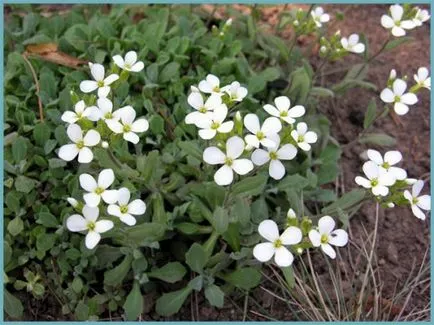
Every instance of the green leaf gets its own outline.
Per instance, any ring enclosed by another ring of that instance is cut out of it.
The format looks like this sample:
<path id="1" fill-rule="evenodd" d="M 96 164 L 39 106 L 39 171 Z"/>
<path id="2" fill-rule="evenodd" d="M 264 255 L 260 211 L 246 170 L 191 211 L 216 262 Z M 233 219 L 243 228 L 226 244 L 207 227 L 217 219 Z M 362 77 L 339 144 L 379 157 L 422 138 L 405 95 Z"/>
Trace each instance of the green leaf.
<path id="1" fill-rule="evenodd" d="M 290 267 L 281 267 L 282 272 L 284 276 L 289 289 L 293 289 L 295 285 L 294 271 L 292 266 L 288 266 Z"/>
<path id="2" fill-rule="evenodd" d="M 154 151 L 149 152 L 145 159 L 141 168 L 137 167 L 141 171 L 142 179 L 146 182 L 150 181 L 158 166 L 159 162 L 159 152 L 156 150 L 152 150 Z"/>
<path id="3" fill-rule="evenodd" d="M 263 175 L 258 175 L 245 178 L 239 182 L 235 184 L 232 188 L 231 195 L 235 196 L 239 195 L 240 196 L 249 196 L 258 195 L 262 193 L 264 189 L 268 179 L 268 175 L 261 174 Z"/>
<path id="4" fill-rule="evenodd" d="M 191 156 L 199 160 L 200 161 L 202 161 L 202 152 L 197 143 L 198 142 L 190 141 L 184 141 L 178 143 L 178 147 L 186 153 Z"/>
<path id="5" fill-rule="evenodd" d="M 20 217 L 16 217 L 10 221 L 7 226 L 7 229 L 11 235 L 15 237 L 16 236 L 21 233 L 21 232 L 24 228 L 24 225 L 22 220 Z"/>
<path id="6" fill-rule="evenodd" d="M 35 187 L 36 185 L 36 181 L 25 176 L 19 175 L 15 180 L 15 187 L 18 192 L 21 192 L 27 194 L 31 192 Z"/>
<path id="7" fill-rule="evenodd" d="M 153 222 L 163 224 L 161 225 L 166 225 L 167 223 L 167 216 L 166 212 L 164 208 L 164 203 L 162 195 L 160 193 L 156 193 L 152 195 L 152 210 L 153 208 L 152 220 Z"/>
<path id="8" fill-rule="evenodd" d="M 124 259 L 119 265 L 112 269 L 105 272 L 104 275 L 104 284 L 114 286 L 121 284 L 131 268 L 131 265 L 133 258 L 131 255 L 126 255 Z"/>
<path id="9" fill-rule="evenodd" d="M 148 243 L 160 240 L 164 235 L 166 229 L 165 225 L 158 223 L 153 222 L 151 223 L 143 223 L 127 229 L 125 232 L 125 238 L 129 241 L 135 243 L 139 245 L 146 241 Z"/>
<path id="10" fill-rule="evenodd" d="M 49 228 L 56 228 L 59 226 L 59 222 L 54 215 L 53 215 L 49 212 L 41 212 L 37 214 L 37 218 L 36 223 L 41 224 L 46 227 Z"/>
<path id="11" fill-rule="evenodd" d="M 44 147 L 45 143 L 49 140 L 51 133 L 50 127 L 45 123 L 38 123 L 40 124 L 36 124 L 33 130 L 33 138 L 35 139 L 35 143 L 40 147 Z"/>
<path id="12" fill-rule="evenodd" d="M 230 223 L 226 232 L 222 235 L 223 238 L 235 252 L 239 251 L 240 249 L 240 235 L 237 223 Z"/>
<path id="13" fill-rule="evenodd" d="M 74 277 L 74 279 L 71 285 L 71 287 L 76 293 L 80 293 L 83 288 L 83 283 L 82 279 L 78 276 L 76 277 Z"/>
<path id="14" fill-rule="evenodd" d="M 224 303 L 224 294 L 222 290 L 217 286 L 215 284 L 211 284 L 205 288 L 205 296 L 209 303 L 213 306 L 220 308 L 222 308 Z"/>
<path id="15" fill-rule="evenodd" d="M 82 301 L 80 301 L 75 308 L 75 317 L 80 321 L 84 321 L 89 319 L 89 307 Z"/>
<path id="16" fill-rule="evenodd" d="M 149 120 L 150 131 L 156 135 L 164 133 L 165 129 L 164 128 L 164 119 L 159 115 L 153 115 Z"/>
<path id="17" fill-rule="evenodd" d="M 282 191 L 284 190 L 291 189 L 300 190 L 308 186 L 309 185 L 309 181 L 305 178 L 298 174 L 293 174 L 295 175 L 289 175 L 284 178 L 278 183 L 277 188 L 278 189 Z"/>
<path id="18" fill-rule="evenodd" d="M 310 92 L 311 97 L 312 96 L 325 97 L 334 97 L 334 92 L 331 90 L 326 88 L 320 87 L 313 87 Z"/>
<path id="19" fill-rule="evenodd" d="M 43 234 L 45 233 L 38 235 L 36 242 L 36 247 L 38 251 L 45 252 L 49 250 L 54 246 L 56 239 L 56 235 L 54 234 Z"/>
<path id="20" fill-rule="evenodd" d="M 194 243 L 190 248 L 186 254 L 185 256 L 186 258 L 186 262 L 189 266 L 191 270 L 200 273 L 202 272 L 204 267 L 206 264 L 208 259 L 205 251 L 201 245 L 197 243 Z"/>
<path id="21" fill-rule="evenodd" d="M 159 79 L 160 83 L 163 83 L 171 81 L 173 82 L 174 79 L 179 79 L 180 67 L 179 63 L 175 62 L 170 62 L 163 68 L 160 74 Z"/>
<path id="22" fill-rule="evenodd" d="M 362 189 L 355 189 L 351 191 L 347 193 L 346 193 L 336 201 L 330 205 L 326 207 L 325 207 L 320 211 L 324 214 L 332 214 L 337 212 L 337 208 L 339 208 L 343 210 L 347 209 L 359 203 L 364 199 L 366 195 L 366 191 Z"/>
<path id="23" fill-rule="evenodd" d="M 306 102 L 308 96 L 311 88 L 312 81 L 310 77 L 308 72 L 305 67 L 300 67 L 291 74 L 291 84 L 290 88 L 288 92 L 292 101 L 302 104 Z"/>
<path id="24" fill-rule="evenodd" d="M 170 262 L 160 268 L 152 270 L 151 272 L 148 272 L 148 276 L 151 277 L 170 283 L 174 283 L 181 280 L 185 275 L 186 274 L 186 270 L 184 266 L 180 263 L 178 262 Z"/>
<path id="25" fill-rule="evenodd" d="M 370 133 L 362 136 L 359 140 L 360 143 L 372 144 L 384 146 L 393 146 L 396 144 L 396 140 L 392 137 L 386 134 L 380 133 Z"/>
<path id="26" fill-rule="evenodd" d="M 246 267 L 238 269 L 231 273 L 224 275 L 223 279 L 228 282 L 234 286 L 245 290 L 249 290 L 259 285 L 261 280 L 261 273 L 257 269 L 250 267 Z"/>
<path id="27" fill-rule="evenodd" d="M 125 310 L 126 320 L 129 321 L 133 321 L 137 319 L 143 311 L 144 300 L 140 290 L 140 286 L 138 282 L 139 281 L 134 281 L 134 283 L 132 289 L 128 295 L 123 306 L 124 312 Z"/>
<path id="28" fill-rule="evenodd" d="M 27 152 L 27 143 L 25 139 L 21 137 L 18 137 L 12 144 L 12 154 L 15 162 L 18 163 L 26 158 Z"/>
<path id="29" fill-rule="evenodd" d="M 170 316 L 178 312 L 184 302 L 191 293 L 193 289 L 188 286 L 184 288 L 173 292 L 163 294 L 160 298 L 157 299 L 156 304 L 156 311 L 159 315 L 164 316 Z"/>
<path id="30" fill-rule="evenodd" d="M 218 234 L 223 234 L 228 229 L 229 219 L 228 212 L 222 207 L 218 207 L 214 210 L 213 217 L 213 224 L 214 228 Z"/>
<path id="31" fill-rule="evenodd" d="M 366 129 L 369 128 L 375 120 L 377 108 L 375 98 L 372 98 L 368 105 L 367 110 L 365 114 L 364 121 L 363 125 L 365 130 Z"/>
<path id="32" fill-rule="evenodd" d="M 231 211 L 231 218 L 235 220 L 241 224 L 243 226 L 248 224 L 250 220 L 250 216 L 251 212 L 250 206 L 246 199 L 237 199 L 234 205 L 232 206 Z"/>
<path id="33" fill-rule="evenodd" d="M 19 194 L 15 191 L 10 191 L 12 192 L 7 193 L 5 199 L 6 206 L 16 214 L 18 213 L 21 207 L 20 202 L 20 198 Z"/>
<path id="34" fill-rule="evenodd" d="M 387 43 L 384 49 L 386 50 L 390 50 L 399 46 L 402 44 L 409 42 L 414 40 L 414 37 L 410 37 L 406 36 L 404 37 L 394 38 Z"/>
<path id="35" fill-rule="evenodd" d="M 4 293 L 4 311 L 11 317 L 17 319 L 23 317 L 23 313 L 24 309 L 22 304 L 20 300 L 18 299 L 7 290 L 5 288 Z"/>
<path id="36" fill-rule="evenodd" d="M 268 217 L 269 213 L 268 212 L 268 207 L 264 197 L 261 196 L 261 197 L 254 201 L 251 206 L 251 217 L 253 222 L 258 224 L 262 221 L 269 218 Z"/>

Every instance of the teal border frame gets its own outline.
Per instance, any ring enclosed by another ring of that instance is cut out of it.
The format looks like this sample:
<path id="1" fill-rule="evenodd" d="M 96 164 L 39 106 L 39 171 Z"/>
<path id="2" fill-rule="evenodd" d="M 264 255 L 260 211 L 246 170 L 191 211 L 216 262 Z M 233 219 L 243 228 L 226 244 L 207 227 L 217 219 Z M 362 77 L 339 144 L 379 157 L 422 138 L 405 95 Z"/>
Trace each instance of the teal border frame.
<path id="1" fill-rule="evenodd" d="M 280 4 L 289 3 L 330 4 L 346 4 L 350 5 L 359 4 L 393 4 L 398 3 L 421 4 L 426 4 L 430 5 L 430 14 L 432 14 L 432 0 L 409 0 L 405 1 L 383 0 L 317 0 L 309 1 L 301 0 L 297 1 L 273 0 L 216 0 L 212 1 L 200 0 L 155 0 L 151 1 L 147 0 L 143 1 L 137 0 L 108 0 L 104 1 L 96 0 L 62 0 L 64 1 L 42 0 L 29 1 L 23 0 L 6 0 L 0 2 L 0 27 L 2 31 L 0 38 L 2 49 L 0 53 L 1 71 L 0 82 L 1 86 L 0 93 L 0 100 L 3 104 L 4 97 L 3 68 L 5 63 L 3 47 L 4 41 L 4 4 L 56 4 L 60 3 L 65 4 L 142 4 L 146 3 L 161 4 L 202 4 L 206 3 L 217 4 Z M 63 321 L 47 322 L 30 321 L 22 322 L 4 322 L 3 297 L 3 283 L 4 277 L 0 275 L 0 306 L 2 307 L 0 313 L 0 320 L 1 324 L 5 323 L 26 324 L 81 324 L 85 323 L 73 321 L 67 322 Z M 0 223 L 0 228 L 2 231 L 2 235 L 0 239 L 0 266 L 3 270 L 3 242 L 4 222 L 3 218 L 4 198 L 4 168 L 1 164 L 0 210 L 1 214 Z M 434 91 L 430 92 L 430 155 L 433 150 L 434 131 L 432 127 L 434 124 Z M 434 221 L 431 214 L 430 221 L 430 262 L 431 266 L 430 271 L 431 280 L 433 279 L 434 271 L 432 265 L 434 257 L 433 249 L 433 231 Z M 430 26 L 430 70 L 432 74 L 432 62 L 434 62 L 434 27 L 431 19 Z M 299 324 L 328 323 L 326 322 L 305 322 L 281 321 L 279 322 L 266 322 L 276 324 L 289 324 L 287 323 Z M 384 322 L 334 322 L 337 324 L 380 324 Z M 433 319 L 433 309 L 431 305 L 431 321 L 423 322 L 403 322 L 407 324 L 430 324 Z M 4 113 L 4 109 L 0 109 L 0 118 L 3 129 Z M 430 158 L 430 172 L 434 170 L 434 161 L 432 155 Z M 116 321 L 109 324 L 135 324 L 139 322 L 118 322 Z M 430 293 L 431 302 L 434 295 L 434 285 L 431 283 Z M 3 147 L 4 135 L 2 131 L 0 138 L 0 143 L 2 149 Z M 219 324 L 226 321 L 220 322 L 195 322 L 205 324 Z M 163 322 L 170 325 L 189 322 L 169 322 Z M 431 197 L 433 197 L 434 189 L 430 183 Z M 0 152 L 0 160 L 3 161 L 3 148 Z M 98 324 L 102 322 L 86 322 L 86 324 Z M 162 322 L 146 322 L 149 324 L 159 324 Z M 260 324 L 264 322 L 250 322 Z M 240 324 L 243 322 L 230 322 Z"/>

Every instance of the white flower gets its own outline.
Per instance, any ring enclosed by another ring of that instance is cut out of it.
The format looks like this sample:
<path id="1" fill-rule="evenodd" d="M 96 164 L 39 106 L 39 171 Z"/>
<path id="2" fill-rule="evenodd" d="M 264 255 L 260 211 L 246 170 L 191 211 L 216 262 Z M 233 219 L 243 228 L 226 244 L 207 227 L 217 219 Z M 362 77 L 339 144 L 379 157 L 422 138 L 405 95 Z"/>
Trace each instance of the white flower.
<path id="1" fill-rule="evenodd" d="M 231 26 L 233 21 L 232 18 L 229 18 L 225 23 L 226 26 Z"/>
<path id="2" fill-rule="evenodd" d="M 336 253 L 332 246 L 342 247 L 346 245 L 348 241 L 348 235 L 346 231 L 342 229 L 338 229 L 334 230 L 335 226 L 335 221 L 329 216 L 325 216 L 320 218 L 318 222 L 318 230 L 314 229 L 311 230 L 308 235 L 311 242 L 314 247 L 321 247 L 322 251 L 326 254 L 333 259 L 336 257 Z"/>
<path id="3" fill-rule="evenodd" d="M 209 113 L 213 111 L 218 107 L 222 105 L 221 97 L 216 95 L 212 95 L 204 102 L 202 94 L 199 92 L 191 92 L 187 99 L 188 104 L 193 107 L 196 111 L 189 113 L 185 118 L 185 124 L 196 124 L 196 121 L 204 119 L 209 117 Z"/>
<path id="4" fill-rule="evenodd" d="M 420 210 L 422 209 L 430 212 L 431 206 L 431 198 L 429 195 L 425 195 L 419 196 L 419 195 L 422 190 L 424 183 L 422 180 L 418 180 L 417 182 L 413 184 L 412 189 L 412 194 L 409 190 L 404 191 L 404 196 L 410 203 L 413 214 L 418 218 L 425 221 L 426 215 Z"/>
<path id="5" fill-rule="evenodd" d="M 110 85 L 114 82 L 120 78 L 117 74 L 112 74 L 105 78 L 105 71 L 104 67 L 100 64 L 92 64 L 90 67 L 92 76 L 95 80 L 88 80 L 80 82 L 80 90 L 85 93 L 88 93 L 98 89 L 98 97 L 107 97 L 110 91 Z"/>
<path id="6" fill-rule="evenodd" d="M 119 134 L 123 134 L 124 140 L 137 144 L 139 141 L 139 136 L 135 133 L 139 133 L 147 131 L 149 127 L 149 123 L 145 118 L 141 118 L 134 121 L 136 117 L 136 113 L 132 106 L 126 106 L 119 109 L 114 112 L 113 115 L 118 120 L 107 120 L 105 121 L 108 127 L 115 133 Z"/>
<path id="7" fill-rule="evenodd" d="M 67 199 L 68 203 L 73 207 L 76 208 L 78 205 L 78 201 L 75 199 L 70 197 L 68 198 Z"/>
<path id="8" fill-rule="evenodd" d="M 95 106 L 86 107 L 84 100 L 81 100 L 75 104 L 74 108 L 74 112 L 72 111 L 66 111 L 62 114 L 61 119 L 65 122 L 70 124 L 74 124 L 75 123 L 79 120 L 83 118 L 86 118 L 92 121 L 96 121 L 99 119 L 98 110 Z"/>
<path id="9" fill-rule="evenodd" d="M 251 157 L 252 162 L 256 165 L 261 166 L 270 161 L 269 168 L 269 174 L 272 178 L 276 180 L 280 180 L 285 174 L 285 168 L 280 160 L 289 160 L 294 159 L 297 153 L 296 147 L 291 144 L 284 144 L 279 150 L 280 141 L 280 137 L 277 135 L 269 138 L 275 143 L 275 146 L 267 148 L 268 152 L 262 149 L 256 149 L 253 153 Z"/>
<path id="10" fill-rule="evenodd" d="M 119 117 L 114 115 L 112 111 L 113 109 L 113 103 L 109 99 L 102 97 L 103 98 L 98 98 L 97 103 L 97 105 L 99 109 L 99 113 L 100 119 L 101 119 L 107 123 L 110 123 L 110 121 L 118 121 Z"/>
<path id="11" fill-rule="evenodd" d="M 139 72 L 144 69 L 144 63 L 141 61 L 137 61 L 137 53 L 134 51 L 131 51 L 127 52 L 124 59 L 119 55 L 117 55 L 113 56 L 113 60 L 117 66 L 126 71 Z"/>
<path id="12" fill-rule="evenodd" d="M 322 7 L 316 7 L 315 9 L 311 11 L 311 15 L 317 27 L 321 27 L 323 23 L 325 23 L 329 21 L 330 20 L 330 16 L 328 14 L 324 13 L 324 11 Z"/>
<path id="13" fill-rule="evenodd" d="M 293 139 L 297 142 L 297 144 L 301 149 L 305 151 L 309 151 L 311 148 L 311 143 L 315 143 L 317 140 L 317 135 L 316 133 L 312 131 L 308 131 L 308 128 L 306 123 L 302 122 L 297 124 L 296 129 L 291 131 L 291 135 Z"/>
<path id="14" fill-rule="evenodd" d="M 253 252 L 254 257 L 261 262 L 268 262 L 274 255 L 274 260 L 277 265 L 281 267 L 287 267 L 291 265 L 294 259 L 293 254 L 284 245 L 294 245 L 300 243 L 302 239 L 302 231 L 298 228 L 293 226 L 289 227 L 280 235 L 277 224 L 272 220 L 264 220 L 259 225 L 258 232 L 262 237 L 268 241 L 268 242 L 258 244 L 254 247 Z"/>
<path id="15" fill-rule="evenodd" d="M 270 117 L 266 119 L 261 128 L 258 116 L 256 114 L 248 113 L 244 118 L 244 124 L 247 129 L 252 133 L 245 136 L 246 143 L 258 149 L 261 144 L 266 147 L 270 147 L 275 146 L 275 142 L 270 139 L 270 137 L 274 136 L 281 130 L 282 126 L 280 120 L 275 117 Z"/>
<path id="16" fill-rule="evenodd" d="M 381 92 L 380 97 L 384 103 L 394 103 L 394 108 L 395 112 L 399 115 L 405 115 L 409 111 L 409 107 L 406 105 L 411 105 L 415 104 L 418 100 L 417 96 L 413 93 L 404 93 L 407 87 L 407 85 L 405 81 L 401 79 L 396 79 L 393 83 L 392 89 L 386 88 Z"/>
<path id="17" fill-rule="evenodd" d="M 403 6 L 396 4 L 398 5 L 390 5 L 390 12 L 391 16 L 385 15 L 381 16 L 381 23 L 383 27 L 387 29 L 391 29 L 392 35 L 396 37 L 400 37 L 406 35 L 406 30 L 413 29 L 415 26 L 414 22 L 410 20 L 406 20 L 402 21 L 402 17 L 404 12 Z"/>
<path id="18" fill-rule="evenodd" d="M 248 94 L 248 90 L 244 87 L 241 86 L 239 82 L 235 81 L 231 83 L 231 84 L 221 88 L 221 91 L 227 93 L 229 96 L 231 101 L 241 102 L 247 95 Z"/>
<path id="19" fill-rule="evenodd" d="M 415 16 L 412 20 L 416 27 L 417 26 L 422 26 L 422 24 L 428 20 L 429 20 L 430 16 L 428 11 L 427 10 L 423 10 L 419 8 L 416 7 L 417 10 Z"/>
<path id="20" fill-rule="evenodd" d="M 101 139 L 100 135 L 97 131 L 93 130 L 89 130 L 83 137 L 83 132 L 80 126 L 76 124 L 70 124 L 67 129 L 67 134 L 69 138 L 73 143 L 64 145 L 59 149 L 58 156 L 62 159 L 66 161 L 72 161 L 78 154 L 78 162 L 83 163 L 90 163 L 93 159 L 93 154 L 89 147 L 93 147 L 99 143 Z"/>
<path id="21" fill-rule="evenodd" d="M 303 116 L 305 113 L 305 108 L 301 105 L 296 105 L 290 109 L 291 102 L 289 98 L 285 96 L 280 96 L 274 99 L 275 106 L 268 104 L 263 106 L 264 110 L 271 115 L 279 118 L 290 124 L 294 123 L 296 118 Z"/>
<path id="22" fill-rule="evenodd" d="M 218 169 L 214 176 L 215 182 L 219 185 L 227 185 L 233 182 L 233 171 L 240 175 L 244 175 L 253 170 L 253 163 L 248 159 L 238 159 L 244 151 L 244 141 L 239 136 L 233 136 L 226 141 L 226 154 L 216 147 L 210 147 L 206 148 L 203 154 L 203 158 L 205 162 L 212 165 L 223 164 L 223 166 Z"/>
<path id="23" fill-rule="evenodd" d="M 99 205 L 101 198 L 108 204 L 114 204 L 118 199 L 118 190 L 106 190 L 111 186 L 115 179 L 114 174 L 112 169 L 105 169 L 100 172 L 98 178 L 98 182 L 89 174 L 81 174 L 79 178 L 80 186 L 89 193 L 83 194 L 83 198 L 87 205 L 91 207 L 95 207 Z"/>
<path id="24" fill-rule="evenodd" d="M 349 52 L 358 53 L 363 53 L 365 50 L 365 46 L 363 43 L 359 42 L 359 35 L 357 34 L 351 34 L 348 39 L 344 37 L 341 40 L 341 44 L 344 49 Z"/>
<path id="25" fill-rule="evenodd" d="M 233 129 L 234 123 L 233 121 L 229 121 L 225 122 L 224 121 L 227 115 L 228 110 L 226 105 L 222 104 L 214 109 L 214 111 L 208 115 L 204 116 L 200 119 L 196 119 L 196 125 L 202 130 L 199 130 L 199 136 L 203 139 L 207 140 L 213 138 L 217 133 L 228 133 Z"/>
<path id="26" fill-rule="evenodd" d="M 367 151 L 367 155 L 370 161 L 373 161 L 381 169 L 388 173 L 397 180 L 404 180 L 407 178 L 407 174 L 405 170 L 401 168 L 393 166 L 402 161 L 402 154 L 398 151 L 390 151 L 386 152 L 383 159 L 381 153 L 375 150 L 369 149 Z"/>
<path id="27" fill-rule="evenodd" d="M 223 95 L 222 91 L 220 87 L 220 82 L 219 78 L 214 75 L 210 74 L 208 74 L 205 80 L 200 81 L 198 85 L 199 90 L 205 93 L 215 94 L 220 96 Z"/>
<path id="28" fill-rule="evenodd" d="M 355 179 L 355 182 L 359 185 L 365 188 L 370 189 L 374 195 L 379 196 L 387 196 L 389 192 L 388 186 L 392 186 L 396 181 L 394 177 L 383 169 L 381 169 L 375 162 L 371 161 L 366 161 L 363 166 L 363 170 L 367 178 L 367 179 L 358 175 Z"/>
<path id="29" fill-rule="evenodd" d="M 75 232 L 88 231 L 85 240 L 85 244 L 88 249 L 93 249 L 97 245 L 101 238 L 100 234 L 108 231 L 113 228 L 113 222 L 109 220 L 101 220 L 97 221 L 99 214 L 99 209 L 96 207 L 91 207 L 84 205 L 82 212 L 83 216 L 78 214 L 71 215 L 67 220 L 66 223 L 68 230 Z"/>
<path id="30" fill-rule="evenodd" d="M 136 225 L 136 219 L 132 215 L 143 215 L 146 210 L 146 205 L 143 201 L 139 199 L 129 202 L 131 197 L 130 192 L 127 188 L 122 188 L 118 190 L 118 205 L 114 204 L 110 204 L 108 207 L 107 212 L 111 215 L 118 217 L 122 222 L 130 226 Z"/>
<path id="31" fill-rule="evenodd" d="M 428 69 L 424 67 L 420 67 L 417 72 L 418 73 L 414 75 L 414 79 L 418 85 L 418 86 L 426 88 L 429 90 L 431 90 L 431 78 L 429 77 L 429 73 Z"/>

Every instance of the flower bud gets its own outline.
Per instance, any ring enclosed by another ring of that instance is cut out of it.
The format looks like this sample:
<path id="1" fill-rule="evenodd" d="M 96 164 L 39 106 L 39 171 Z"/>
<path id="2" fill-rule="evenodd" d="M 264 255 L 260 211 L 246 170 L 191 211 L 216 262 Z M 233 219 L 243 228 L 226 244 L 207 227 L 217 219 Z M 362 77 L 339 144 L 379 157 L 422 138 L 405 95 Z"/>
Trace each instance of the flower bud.
<path id="1" fill-rule="evenodd" d="M 303 252 L 303 248 L 299 247 L 296 249 L 297 254 L 301 255 Z"/>
<path id="2" fill-rule="evenodd" d="M 238 121 L 242 121 L 242 117 L 240 111 L 237 111 L 235 115 L 235 119 Z"/>
<path id="3" fill-rule="evenodd" d="M 320 48 L 320 52 L 322 53 L 326 53 L 327 52 L 327 48 L 325 46 L 321 46 Z"/>
<path id="4" fill-rule="evenodd" d="M 411 178 L 407 178 L 406 180 L 405 178 L 405 181 L 408 185 L 412 185 L 416 183 L 417 181 L 417 179 Z"/>
<path id="5" fill-rule="evenodd" d="M 296 218 L 296 216 L 295 211 L 291 208 L 290 208 L 287 213 L 287 218 L 291 218 L 292 219 Z"/>
<path id="6" fill-rule="evenodd" d="M 393 202 L 388 202 L 387 205 L 388 208 L 392 208 L 396 206 L 395 205 Z"/>
<path id="7" fill-rule="evenodd" d="M 191 88 L 190 86 L 191 92 L 200 92 L 200 90 L 195 86 L 191 86 Z"/>
<path id="8" fill-rule="evenodd" d="M 102 148 L 106 149 L 109 148 L 109 143 L 106 141 L 102 141 L 101 144 Z"/>
<path id="9" fill-rule="evenodd" d="M 299 21 L 297 20 L 296 19 L 293 23 L 294 26 L 299 26 Z"/>
<path id="10" fill-rule="evenodd" d="M 232 18 L 229 18 L 225 23 L 226 26 L 231 26 L 232 24 Z"/>
<path id="11" fill-rule="evenodd" d="M 69 202 L 71 206 L 75 208 L 78 207 L 78 201 L 76 199 L 69 197 L 68 199 L 67 197 L 68 204 Z"/>
<path id="12" fill-rule="evenodd" d="M 254 147 L 248 144 L 247 144 L 244 149 L 246 151 L 252 151 Z"/>

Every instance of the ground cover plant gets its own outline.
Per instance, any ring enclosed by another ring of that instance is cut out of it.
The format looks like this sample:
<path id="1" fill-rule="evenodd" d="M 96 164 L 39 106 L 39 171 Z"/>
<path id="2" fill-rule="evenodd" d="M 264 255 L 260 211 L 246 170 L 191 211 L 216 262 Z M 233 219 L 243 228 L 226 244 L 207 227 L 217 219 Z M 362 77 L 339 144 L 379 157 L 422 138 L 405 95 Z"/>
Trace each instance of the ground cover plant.
<path id="1" fill-rule="evenodd" d="M 147 305 L 160 316 L 172 317 L 191 299 L 203 294 L 208 305 L 218 309 L 240 293 L 247 294 L 271 275 L 263 270 L 273 269 L 287 301 L 297 290 L 309 290 L 310 283 L 300 281 L 298 269 L 308 260 L 310 268 L 304 275 L 320 290 L 311 261 L 311 254 L 326 259 L 329 270 L 335 270 L 340 248 L 347 245 L 350 219 L 366 201 L 377 207 L 377 225 L 380 210 L 406 205 L 419 220 L 430 210 L 430 197 L 422 192 L 424 182 L 398 165 L 406 157 L 397 150 L 366 150 L 362 174 L 354 179 L 353 189 L 339 196 L 332 187 L 338 175 L 342 146 L 331 134 L 332 121 L 318 109 L 325 98 L 337 98 L 359 87 L 374 91 L 363 117 L 364 130 L 349 143 L 362 143 L 380 148 L 395 143 L 389 135 L 371 130 L 378 121 L 417 110 L 419 94 L 430 90 L 429 69 L 422 66 L 408 78 L 392 68 L 387 82 L 381 90 L 365 79 L 370 64 L 382 54 L 412 40 L 408 35 L 428 21 L 430 13 L 414 6 L 388 6 L 378 23 L 391 32 L 379 52 L 370 52 L 366 35 L 326 31 L 332 17 L 319 6 L 281 11 L 276 29 L 291 28 L 294 36 L 288 41 L 260 27 L 257 6 L 246 16 L 231 10 L 230 18 L 218 21 L 195 6 L 70 6 L 64 16 L 52 15 L 46 18 L 32 6 L 15 6 L 7 17 L 5 87 L 5 312 L 13 319 L 27 319 L 20 298 L 25 291 L 35 300 L 50 301 L 60 312 L 53 317 L 78 320 L 111 318 L 112 314 L 127 320 L 140 319 Z M 319 78 L 325 64 L 345 59 L 355 55 L 357 60 L 340 79 L 324 87 Z M 296 40 L 307 35 L 310 47 L 317 47 L 320 64 L 313 67 Z M 354 315 L 349 312 L 349 319 L 370 319 L 362 293 Z M 327 319 L 343 319 L 340 313 L 332 314 L 322 298 L 311 307 L 324 310 Z M 322 319 L 323 315 L 305 313 L 304 318 Z M 375 234 L 367 260 L 371 262 L 375 244 Z"/>

